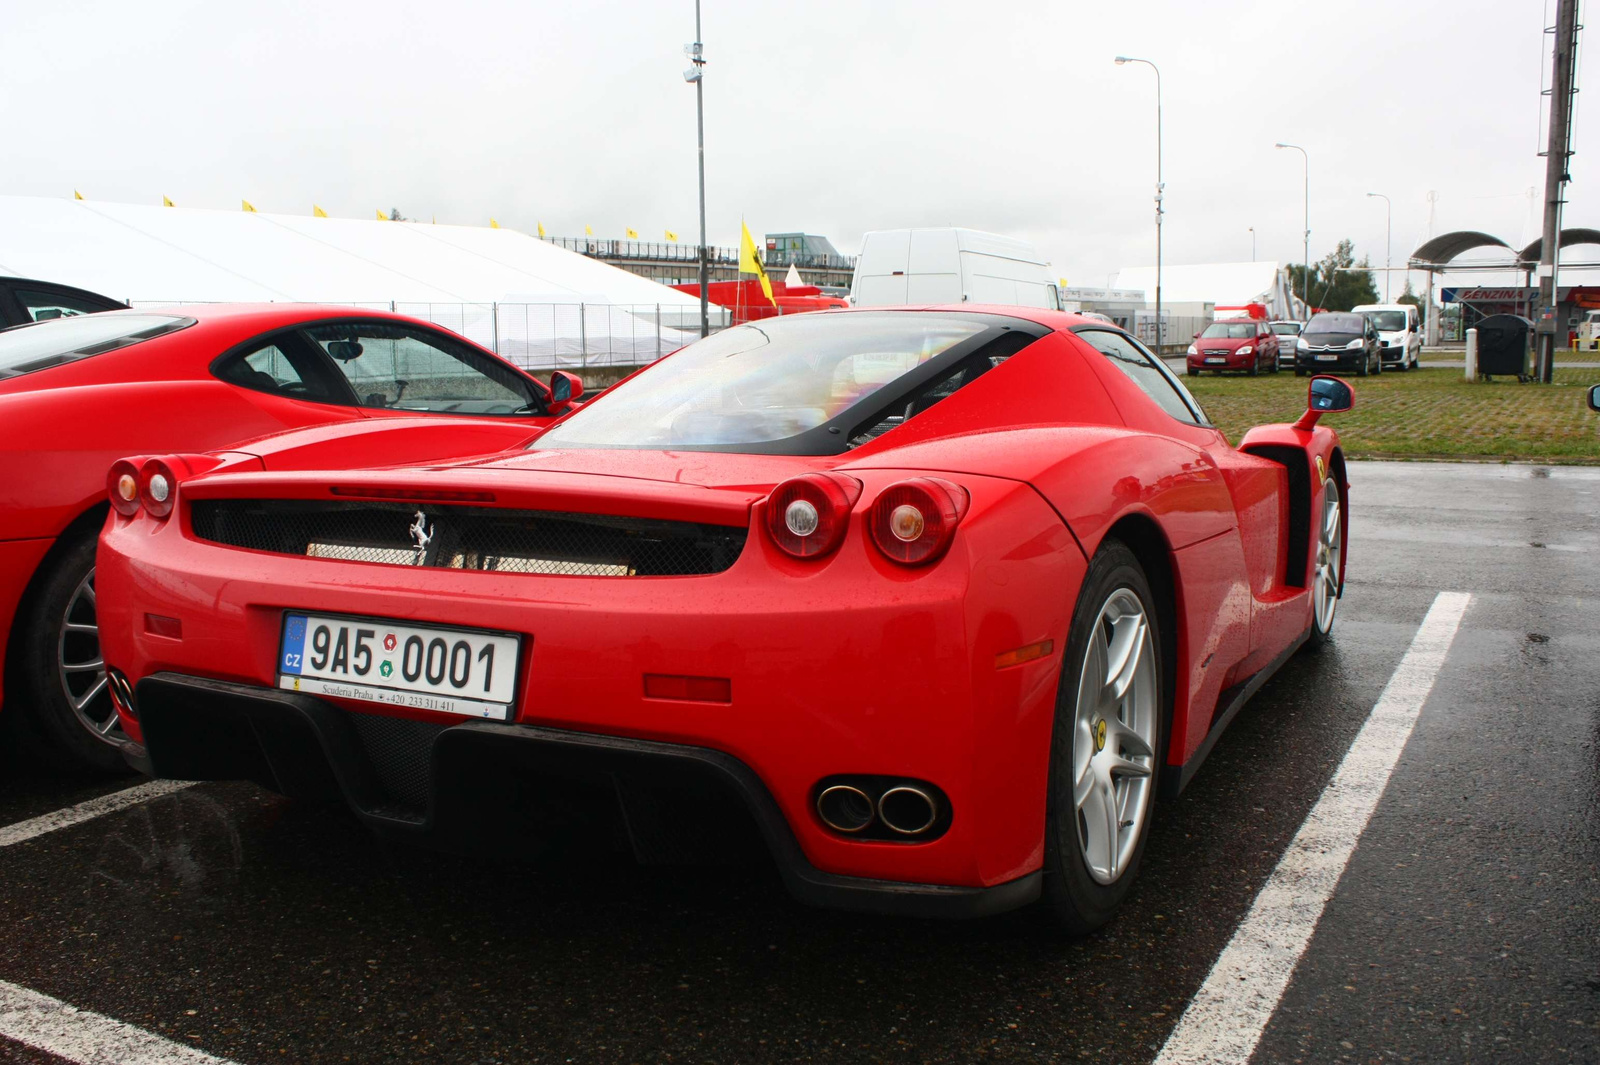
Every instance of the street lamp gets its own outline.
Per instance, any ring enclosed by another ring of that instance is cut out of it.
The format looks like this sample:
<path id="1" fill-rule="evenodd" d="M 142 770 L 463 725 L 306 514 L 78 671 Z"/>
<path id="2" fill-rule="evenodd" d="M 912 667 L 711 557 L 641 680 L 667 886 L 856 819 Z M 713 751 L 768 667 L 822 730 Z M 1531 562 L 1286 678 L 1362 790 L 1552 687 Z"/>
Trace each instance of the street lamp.
<path id="1" fill-rule="evenodd" d="M 1130 63 L 1141 63 L 1148 66 L 1155 72 L 1157 91 L 1157 178 L 1155 199 L 1156 209 L 1156 291 L 1155 304 L 1156 326 L 1156 350 L 1159 357 L 1162 349 L 1163 333 L 1161 287 L 1162 261 L 1162 229 L 1164 184 L 1162 180 L 1162 143 L 1161 82 L 1159 68 L 1151 61 L 1135 57 L 1117 56 L 1114 61 L 1118 66 Z"/>
<path id="2" fill-rule="evenodd" d="M 700 235 L 698 253 L 698 272 L 701 312 L 701 324 L 702 338 L 709 335 L 708 289 L 709 281 L 705 199 L 705 178 L 703 100 L 703 69 L 705 65 L 701 35 L 700 2 L 695 0 L 696 40 L 684 48 L 693 65 L 683 75 L 686 82 L 694 84 L 696 90 Z"/>
<path id="3" fill-rule="evenodd" d="M 1256 233 L 1252 225 L 1248 230 L 1251 236 L 1252 246 L 1252 252 L 1251 261 L 1255 262 L 1257 258 L 1256 247 Z"/>
<path id="4" fill-rule="evenodd" d="M 1310 279 L 1309 266 L 1309 158 L 1305 149 L 1301 146 L 1279 142 L 1274 145 L 1279 149 L 1295 149 L 1303 155 L 1304 179 L 1304 253 L 1303 270 L 1305 314 L 1308 321 L 1311 315 L 1311 306 L 1309 300 Z"/>
<path id="5" fill-rule="evenodd" d="M 1388 304 L 1390 293 L 1390 280 L 1392 265 L 1392 202 L 1387 195 L 1368 191 L 1367 198 L 1384 198 L 1386 205 L 1386 248 L 1384 301 Z"/>

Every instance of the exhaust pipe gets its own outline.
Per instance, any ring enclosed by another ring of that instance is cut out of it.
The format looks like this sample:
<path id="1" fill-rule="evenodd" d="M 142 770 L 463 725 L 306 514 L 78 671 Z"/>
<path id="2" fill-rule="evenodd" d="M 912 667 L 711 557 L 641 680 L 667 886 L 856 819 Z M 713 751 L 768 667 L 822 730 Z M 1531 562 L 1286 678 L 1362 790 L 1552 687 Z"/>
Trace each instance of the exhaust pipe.
<path id="1" fill-rule="evenodd" d="M 931 829 L 939 817 L 938 804 L 932 795 L 922 788 L 912 785 L 900 785 L 887 789 L 879 799 L 877 813 L 882 822 L 893 831 L 902 835 L 918 835 Z"/>
<path id="2" fill-rule="evenodd" d="M 825 789 L 816 797 L 816 808 L 819 818 L 829 827 L 841 833 L 852 834 L 860 832 L 870 826 L 874 818 L 874 811 L 872 799 L 862 790 L 851 785 L 836 784 Z"/>

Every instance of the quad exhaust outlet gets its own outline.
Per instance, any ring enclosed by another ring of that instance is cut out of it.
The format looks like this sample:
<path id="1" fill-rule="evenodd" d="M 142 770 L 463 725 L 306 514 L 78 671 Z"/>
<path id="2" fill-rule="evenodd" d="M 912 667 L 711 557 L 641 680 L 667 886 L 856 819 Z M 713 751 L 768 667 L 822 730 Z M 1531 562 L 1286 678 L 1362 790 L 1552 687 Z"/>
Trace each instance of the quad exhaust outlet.
<path id="1" fill-rule="evenodd" d="M 837 833 L 859 839 L 891 840 L 901 842 L 925 842 L 943 834 L 950 822 L 950 805 L 941 790 L 929 783 L 897 777 L 851 775 L 830 777 L 819 782 L 814 793 L 814 806 L 817 817 L 826 827 Z"/>

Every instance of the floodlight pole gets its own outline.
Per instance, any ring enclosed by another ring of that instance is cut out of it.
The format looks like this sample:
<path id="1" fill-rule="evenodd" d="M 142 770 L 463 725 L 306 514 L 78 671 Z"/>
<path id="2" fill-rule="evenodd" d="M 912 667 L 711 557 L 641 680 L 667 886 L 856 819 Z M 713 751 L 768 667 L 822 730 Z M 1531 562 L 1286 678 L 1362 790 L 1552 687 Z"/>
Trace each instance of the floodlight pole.
<path id="1" fill-rule="evenodd" d="M 1559 0 L 1556 25 L 1547 31 L 1553 33 L 1549 121 L 1547 134 L 1545 204 L 1539 266 L 1539 315 L 1536 321 L 1535 376 L 1543 383 L 1552 383 L 1554 352 L 1560 335 L 1565 332 L 1566 322 L 1558 320 L 1559 304 L 1558 270 L 1560 224 L 1565 198 L 1565 186 L 1570 180 L 1568 162 L 1571 155 L 1571 107 L 1574 90 L 1574 65 L 1577 31 L 1577 0 Z"/>
<path id="2" fill-rule="evenodd" d="M 685 79 L 693 82 L 696 89 L 700 237 L 698 251 L 698 273 L 701 313 L 701 337 L 709 336 L 709 316 L 708 301 L 709 273 L 706 216 L 703 98 L 703 70 L 705 63 L 701 38 L 700 0 L 695 0 L 696 37 L 689 50 L 693 67 L 684 73 Z"/>
<path id="3" fill-rule="evenodd" d="M 1118 65 L 1129 63 L 1140 63 L 1148 66 L 1155 72 L 1157 93 L 1157 178 L 1155 199 L 1156 209 L 1155 217 L 1156 231 L 1156 282 L 1155 286 L 1156 354 L 1161 355 L 1164 336 L 1162 313 L 1162 234 L 1164 186 L 1162 178 L 1162 106 L 1161 78 L 1159 68 L 1152 61 L 1135 57 L 1117 56 L 1114 61 Z"/>
<path id="4" fill-rule="evenodd" d="M 1257 258 L 1257 250 L 1256 233 L 1252 225 L 1248 230 L 1251 236 L 1252 246 L 1252 252 L 1251 261 L 1255 262 Z"/>
<path id="5" fill-rule="evenodd" d="M 1293 149 L 1299 151 L 1303 157 L 1304 204 L 1303 261 L 1304 309 L 1306 321 L 1310 321 L 1311 309 L 1309 299 L 1310 277 L 1309 268 L 1309 156 L 1305 149 L 1301 146 L 1279 142 L 1274 147 L 1281 149 Z"/>
<path id="6" fill-rule="evenodd" d="M 1392 202 L 1387 195 L 1369 191 L 1366 195 L 1370 198 L 1381 198 L 1385 200 L 1386 206 L 1386 248 L 1384 301 L 1387 305 L 1390 301 L 1390 278 L 1392 270 Z"/>

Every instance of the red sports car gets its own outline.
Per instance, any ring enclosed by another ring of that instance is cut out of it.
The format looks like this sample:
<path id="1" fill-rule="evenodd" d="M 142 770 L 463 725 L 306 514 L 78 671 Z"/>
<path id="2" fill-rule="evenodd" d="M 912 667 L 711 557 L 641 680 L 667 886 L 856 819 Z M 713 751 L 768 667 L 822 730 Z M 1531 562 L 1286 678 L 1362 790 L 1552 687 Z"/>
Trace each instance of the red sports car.
<path id="1" fill-rule="evenodd" d="M 1178 791 L 1243 702 L 1300 646 L 1328 639 L 1343 581 L 1346 480 L 1338 437 L 1315 419 L 1352 403 L 1348 384 L 1318 378 L 1300 422 L 1254 429 L 1232 448 L 1164 364 L 1118 328 L 1053 311 L 967 307 L 821 312 L 738 326 L 694 343 L 618 385 L 519 450 L 466 462 L 321 472 L 262 473 L 222 455 L 143 457 L 116 463 L 100 551 L 102 635 L 131 763 L 160 778 L 253 780 L 290 795 L 341 797 L 374 829 L 453 843 L 542 824 L 627 841 L 645 859 L 726 844 L 732 825 L 754 823 L 795 895 L 814 903 L 919 914 L 980 915 L 1044 899 L 1065 928 L 1082 931 L 1107 920 L 1134 877 L 1159 786 Z"/>
<path id="2" fill-rule="evenodd" d="M 131 451 L 208 451 L 290 428 L 324 426 L 311 436 L 270 444 L 274 469 L 306 460 L 326 465 L 366 447 L 369 463 L 498 450 L 526 439 L 561 409 L 547 387 L 481 347 L 430 325 L 391 314 L 332 307 L 262 305 L 126 311 L 60 317 L 0 331 L 0 458 L 8 472 L 0 481 L 0 661 L 4 662 L 5 717 L 17 738 L 57 762 L 99 768 L 121 767 L 120 740 L 97 639 L 94 575 L 95 539 L 106 518 L 105 469 Z M 339 424 L 371 430 L 376 420 L 386 430 L 355 445 L 330 446 Z M 562 389 L 573 389 L 577 379 L 564 375 Z M 269 444 L 245 449 L 264 455 Z"/>

